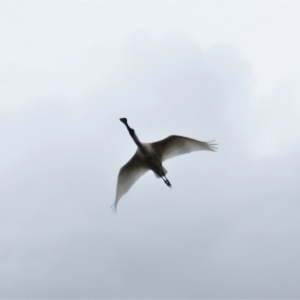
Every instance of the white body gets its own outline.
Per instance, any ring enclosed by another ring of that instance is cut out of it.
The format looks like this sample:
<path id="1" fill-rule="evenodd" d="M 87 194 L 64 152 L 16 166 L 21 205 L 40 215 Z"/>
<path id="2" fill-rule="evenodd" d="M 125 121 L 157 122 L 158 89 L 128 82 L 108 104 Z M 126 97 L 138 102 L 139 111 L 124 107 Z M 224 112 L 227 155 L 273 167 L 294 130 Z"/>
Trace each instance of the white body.
<path id="1" fill-rule="evenodd" d="M 162 178 L 167 185 L 171 187 L 170 183 L 166 177 L 167 171 L 162 165 L 162 162 L 173 157 L 195 151 L 203 150 L 214 151 L 216 150 L 216 144 L 209 142 L 203 142 L 185 137 L 172 135 L 160 141 L 152 143 L 141 143 L 135 133 L 133 129 L 128 126 L 126 117 L 119 120 L 124 123 L 134 141 L 138 147 L 136 152 L 133 156 L 119 171 L 116 196 L 115 200 L 112 207 L 116 211 L 118 202 L 122 196 L 126 193 L 137 180 L 148 171 L 152 170 L 156 177 Z"/>

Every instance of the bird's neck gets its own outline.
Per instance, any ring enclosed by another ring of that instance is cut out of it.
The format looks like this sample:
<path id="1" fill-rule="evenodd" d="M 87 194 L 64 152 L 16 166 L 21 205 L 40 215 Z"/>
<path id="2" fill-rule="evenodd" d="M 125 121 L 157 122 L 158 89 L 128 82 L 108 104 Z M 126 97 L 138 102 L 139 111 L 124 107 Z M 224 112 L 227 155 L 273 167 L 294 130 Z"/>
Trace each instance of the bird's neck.
<path id="1" fill-rule="evenodd" d="M 139 148 L 142 148 L 142 144 L 139 139 L 135 133 L 134 131 L 131 135 L 131 136 L 135 143 Z"/>
<path id="2" fill-rule="evenodd" d="M 137 136 L 135 132 L 132 128 L 130 128 L 128 124 L 125 124 L 127 128 L 129 133 L 136 145 L 140 148 L 142 148 L 142 144 Z"/>

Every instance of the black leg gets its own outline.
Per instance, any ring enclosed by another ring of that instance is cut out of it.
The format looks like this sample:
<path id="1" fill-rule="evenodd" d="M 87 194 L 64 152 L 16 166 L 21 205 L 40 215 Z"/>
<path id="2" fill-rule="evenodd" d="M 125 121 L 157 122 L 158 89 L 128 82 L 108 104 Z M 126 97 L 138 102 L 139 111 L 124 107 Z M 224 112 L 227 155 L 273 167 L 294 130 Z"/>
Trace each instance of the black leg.
<path id="1" fill-rule="evenodd" d="M 171 188 L 172 186 L 168 179 L 164 176 L 160 177 L 162 178 L 167 186 Z"/>

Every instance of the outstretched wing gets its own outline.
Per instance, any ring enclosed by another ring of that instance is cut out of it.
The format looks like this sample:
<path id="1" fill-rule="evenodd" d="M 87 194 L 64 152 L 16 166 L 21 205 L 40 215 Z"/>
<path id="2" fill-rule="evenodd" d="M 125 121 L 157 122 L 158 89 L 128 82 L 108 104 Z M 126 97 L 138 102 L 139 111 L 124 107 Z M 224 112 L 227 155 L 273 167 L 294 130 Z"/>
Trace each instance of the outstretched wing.
<path id="1" fill-rule="evenodd" d="M 112 206 L 113 210 L 116 211 L 118 202 L 123 195 L 126 194 L 133 184 L 142 176 L 149 170 L 142 161 L 136 152 L 133 157 L 120 169 L 118 177 L 116 196 L 115 200 Z"/>
<path id="2" fill-rule="evenodd" d="M 182 136 L 172 135 L 157 142 L 151 144 L 154 150 L 160 158 L 162 162 L 173 157 L 189 153 L 195 151 L 207 150 L 208 151 L 216 151 L 217 144 L 213 143 L 215 141 L 206 142 L 200 141 Z"/>

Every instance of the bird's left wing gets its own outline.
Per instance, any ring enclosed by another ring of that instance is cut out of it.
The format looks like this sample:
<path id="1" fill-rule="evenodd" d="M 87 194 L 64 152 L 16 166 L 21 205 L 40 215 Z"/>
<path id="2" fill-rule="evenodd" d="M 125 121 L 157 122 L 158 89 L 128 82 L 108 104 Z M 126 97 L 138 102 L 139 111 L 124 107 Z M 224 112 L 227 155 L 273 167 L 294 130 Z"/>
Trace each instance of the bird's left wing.
<path id="1" fill-rule="evenodd" d="M 132 158 L 120 169 L 118 177 L 116 196 L 115 200 L 112 206 L 113 210 L 116 211 L 118 202 L 123 195 L 126 194 L 133 184 L 142 176 L 149 170 L 145 165 L 136 152 Z"/>
<path id="2" fill-rule="evenodd" d="M 210 151 L 215 151 L 217 144 L 213 143 L 213 141 L 209 142 L 205 142 L 181 136 L 173 135 L 157 142 L 151 143 L 151 145 L 162 161 L 172 158 L 176 156 L 186 154 L 195 151 L 205 150 Z"/>

